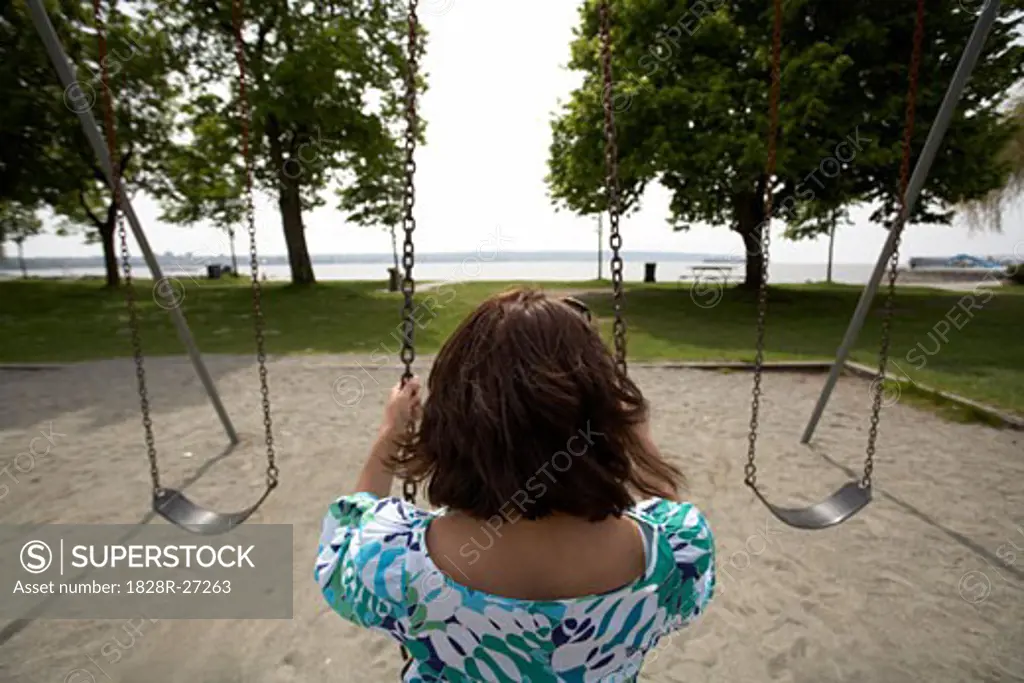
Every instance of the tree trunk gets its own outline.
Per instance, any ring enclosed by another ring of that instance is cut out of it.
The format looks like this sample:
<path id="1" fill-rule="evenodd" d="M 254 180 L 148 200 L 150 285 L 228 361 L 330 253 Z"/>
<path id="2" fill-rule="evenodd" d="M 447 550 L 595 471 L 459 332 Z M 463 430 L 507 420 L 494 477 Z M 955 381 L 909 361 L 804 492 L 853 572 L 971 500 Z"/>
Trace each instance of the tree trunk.
<path id="1" fill-rule="evenodd" d="M 745 277 L 742 287 L 749 289 L 759 289 L 764 276 L 764 257 L 761 251 L 761 229 L 756 228 L 749 232 L 740 233 L 746 250 Z"/>
<path id="2" fill-rule="evenodd" d="M 121 286 L 121 275 L 118 265 L 118 256 L 114 248 L 114 226 L 117 222 L 117 214 L 112 206 L 106 215 L 106 222 L 99 226 L 99 240 L 103 247 L 103 265 L 106 271 L 106 286 L 113 288 Z"/>
<path id="3" fill-rule="evenodd" d="M 111 288 L 117 288 L 120 284 L 120 270 L 114 243 L 115 228 L 118 216 L 118 205 L 112 200 L 108 206 L 105 219 L 101 221 L 90 208 L 83 191 L 79 190 L 78 197 L 85 214 L 90 218 L 99 233 L 104 256 L 106 287 Z M 118 178 L 123 178 L 129 163 L 134 153 L 130 145 L 128 151 L 120 157 L 119 165 Z M 94 166 L 93 170 L 98 180 L 105 181 L 104 177 L 98 168 Z"/>
<path id="4" fill-rule="evenodd" d="M 299 187 L 300 178 L 291 178 L 287 172 L 282 144 L 280 125 L 275 116 L 271 115 L 267 121 L 267 136 L 272 163 L 277 170 L 279 193 L 278 198 L 289 261 L 292 283 L 301 285 L 314 284 L 315 279 L 305 239 Z"/>
<path id="5" fill-rule="evenodd" d="M 105 224 L 98 226 L 99 230 L 104 257 L 106 280 L 106 286 L 110 288 L 115 288 L 119 286 L 120 282 L 119 266 L 114 244 L 114 238 L 116 218 L 115 212 L 111 211 L 108 214 L 108 218 Z"/>
<path id="6" fill-rule="evenodd" d="M 833 274 L 834 243 L 836 225 L 834 221 L 831 227 L 830 226 L 829 239 L 828 259 L 827 272 L 827 276 L 826 280 L 827 284 L 832 284 Z"/>
<path id="7" fill-rule="evenodd" d="M 390 231 L 391 241 L 393 253 L 393 261 L 395 270 L 400 272 L 400 267 L 398 247 L 397 238 L 396 227 L 392 224 L 389 229 Z"/>
<path id="8" fill-rule="evenodd" d="M 288 185 L 282 186 L 279 202 L 282 218 L 292 280 L 293 284 L 305 285 L 316 283 L 305 239 L 298 188 Z"/>
<path id="9" fill-rule="evenodd" d="M 230 229 L 228 231 L 229 236 L 230 248 L 232 263 L 232 273 L 235 277 L 239 276 L 238 265 L 235 247 L 235 234 L 234 230 Z"/>
<path id="10" fill-rule="evenodd" d="M 27 267 L 24 258 L 23 243 L 23 239 L 16 239 L 15 241 L 17 246 L 18 254 L 18 259 L 23 278 L 24 279 L 28 279 Z"/>
<path id="11" fill-rule="evenodd" d="M 764 215 L 764 209 L 760 193 L 747 193 L 736 198 L 736 216 L 737 220 L 733 230 L 739 234 L 743 241 L 745 253 L 745 279 L 741 286 L 750 289 L 759 289 L 764 274 L 765 262 L 761 241 L 763 232 L 768 226 L 763 225 Z"/>

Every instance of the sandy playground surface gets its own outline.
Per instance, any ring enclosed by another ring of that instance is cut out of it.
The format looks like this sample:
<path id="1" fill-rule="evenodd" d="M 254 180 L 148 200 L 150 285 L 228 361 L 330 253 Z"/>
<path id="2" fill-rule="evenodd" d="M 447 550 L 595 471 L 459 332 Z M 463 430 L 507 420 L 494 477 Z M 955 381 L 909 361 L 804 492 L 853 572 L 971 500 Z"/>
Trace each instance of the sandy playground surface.
<path id="1" fill-rule="evenodd" d="M 648 659 L 641 681 L 909 682 L 1024 681 L 1024 433 L 949 423 L 902 403 L 886 409 L 880 438 L 874 504 L 841 527 L 813 533 L 785 529 L 769 517 L 742 484 L 750 385 L 749 374 L 634 367 L 632 373 L 654 405 L 654 436 L 689 476 L 690 498 L 705 510 L 717 535 L 720 569 L 718 596 L 700 623 L 661 646 Z M 270 377 L 282 483 L 254 521 L 294 524 L 294 618 L 289 621 L 159 621 L 145 627 L 116 664 L 106 663 L 98 652 L 114 637 L 128 643 L 120 621 L 0 620 L 0 681 L 15 683 L 167 682 L 198 683 L 376 682 L 397 680 L 401 661 L 392 642 L 346 624 L 328 611 L 311 578 L 320 521 L 328 502 L 354 484 L 397 369 L 359 370 L 354 355 L 272 359 Z M 147 519 L 149 484 L 130 360 L 83 363 L 56 371 L 0 371 L 0 465 L 12 461 L 42 429 L 60 433 L 49 455 L 36 461 L 0 503 L 0 524 L 135 523 Z M 806 501 L 831 491 L 861 466 L 867 431 L 868 382 L 844 378 L 818 431 L 817 446 L 827 458 L 798 446 L 798 437 L 823 380 L 821 375 L 769 374 L 766 378 L 760 479 L 780 501 Z M 226 439 L 186 359 L 166 358 L 147 362 L 164 482 L 182 481 L 222 450 Z M 254 362 L 248 358 L 220 356 L 208 360 L 237 428 L 251 442 L 208 469 L 188 493 L 223 510 L 243 507 L 257 492 L 262 478 L 262 429 Z"/>

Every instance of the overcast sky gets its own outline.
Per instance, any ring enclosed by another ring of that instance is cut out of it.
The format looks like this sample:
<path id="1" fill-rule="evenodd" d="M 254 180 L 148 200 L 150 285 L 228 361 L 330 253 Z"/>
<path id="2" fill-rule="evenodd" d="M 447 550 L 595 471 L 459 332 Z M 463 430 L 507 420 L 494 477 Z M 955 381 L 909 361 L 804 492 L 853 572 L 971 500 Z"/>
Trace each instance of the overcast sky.
<path id="1" fill-rule="evenodd" d="M 417 249 L 422 252 L 474 251 L 499 225 L 509 251 L 588 249 L 596 244 L 594 219 L 553 212 L 544 184 L 551 114 L 581 78 L 565 69 L 573 27 L 577 19 L 576 1 L 534 2 L 526 12 L 522 1 L 420 0 L 421 18 L 432 35 L 423 63 L 431 87 L 421 105 L 428 124 L 428 145 L 418 150 Z M 739 238 L 726 228 L 697 228 L 685 233 L 673 233 L 665 223 L 669 196 L 659 187 L 652 187 L 645 196 L 642 210 L 623 222 L 624 249 L 740 253 Z M 1004 233 L 969 236 L 964 227 L 910 227 L 904 238 L 903 257 L 962 253 L 1024 255 L 1024 207 L 1018 207 L 1005 221 Z M 339 214 L 326 207 L 305 217 L 310 253 L 389 253 L 391 243 L 385 231 L 346 225 Z M 152 246 L 158 252 L 227 253 L 226 239 L 209 227 L 179 228 L 159 223 L 156 203 L 140 196 L 135 204 Z M 836 233 L 837 263 L 873 263 L 883 240 L 882 230 L 867 221 L 867 210 L 854 213 L 855 223 Z M 266 196 L 257 196 L 257 221 L 260 252 L 265 255 L 286 253 L 276 203 Z M 25 243 L 27 256 L 98 256 L 98 247 L 83 244 L 79 237 L 62 238 L 46 234 Z M 776 238 L 771 251 L 776 263 L 823 262 L 827 254 L 827 239 L 790 243 Z"/>

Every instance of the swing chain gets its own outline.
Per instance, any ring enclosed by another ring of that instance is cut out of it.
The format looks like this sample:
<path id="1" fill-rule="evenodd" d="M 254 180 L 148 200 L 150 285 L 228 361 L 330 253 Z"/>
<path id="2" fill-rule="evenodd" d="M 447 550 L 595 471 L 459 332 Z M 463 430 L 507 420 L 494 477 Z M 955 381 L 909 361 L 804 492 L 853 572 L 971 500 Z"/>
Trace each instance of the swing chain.
<path id="1" fill-rule="evenodd" d="M 885 300 L 882 327 L 882 340 L 878 357 L 879 368 L 872 386 L 873 392 L 867 452 L 861 484 L 862 488 L 871 488 L 874 461 L 883 394 L 883 387 L 888 360 L 891 332 L 891 322 L 896 281 L 898 273 L 899 250 L 901 235 L 897 235 L 889 267 L 888 282 L 888 292 Z M 902 219 L 890 229 L 897 230 L 902 229 Z"/>
<path id="2" fill-rule="evenodd" d="M 152 485 L 154 494 L 160 494 L 163 490 L 160 484 L 157 456 L 150 412 L 148 393 L 141 342 L 129 253 L 127 243 L 127 232 L 123 214 L 118 214 L 118 228 L 126 296 L 129 312 L 129 322 L 139 396 Z M 115 202 L 120 205 L 120 191 L 115 189 Z M 115 176 L 115 187 L 120 188 L 120 176 Z"/>
<path id="3" fill-rule="evenodd" d="M 104 122 L 112 180 L 113 201 L 116 209 L 122 268 L 126 301 L 129 314 L 129 325 L 146 446 L 154 495 L 161 493 L 157 456 L 153 431 L 136 302 L 127 238 L 127 231 L 121 204 L 122 190 L 120 158 L 117 152 L 116 129 L 106 56 L 107 50 L 105 24 L 100 7 L 100 0 L 93 0 L 94 21 L 96 26 L 99 58 L 104 99 Z M 168 286 L 166 280 L 156 286 Z"/>
<path id="4" fill-rule="evenodd" d="M 616 369 L 625 377 L 627 371 L 626 352 L 626 325 L 623 315 L 623 261 L 620 254 L 622 239 L 619 230 L 620 209 L 619 205 L 618 154 L 613 103 L 613 79 L 611 55 L 611 22 L 609 0 L 600 0 L 600 27 L 604 121 L 606 181 L 606 192 L 608 204 L 610 244 L 612 252 L 610 266 L 613 289 L 613 304 L 614 314 L 613 333 Z"/>
<path id="5" fill-rule="evenodd" d="M 893 250 L 889 266 L 887 295 L 885 300 L 882 324 L 882 337 L 878 360 L 878 371 L 872 384 L 873 394 L 867 453 L 861 487 L 871 488 L 876 445 L 891 338 L 891 327 L 902 231 L 909 219 L 906 197 L 909 181 L 912 139 L 914 127 L 917 88 L 924 29 L 924 0 L 918 0 L 906 108 L 906 117 L 900 173 L 899 200 L 900 211 L 897 220 L 889 229 L 896 231 Z"/>
<path id="6" fill-rule="evenodd" d="M 413 236 L 416 226 L 414 211 L 415 197 L 414 177 L 416 169 L 415 154 L 418 119 L 416 96 L 416 84 L 418 68 L 416 50 L 418 22 L 417 13 L 418 0 L 410 0 L 408 18 L 408 67 L 405 75 L 406 129 L 404 136 L 404 158 L 403 215 L 402 219 L 404 235 L 402 261 L 404 272 L 401 287 L 403 297 L 402 320 L 403 330 L 400 356 L 405 367 L 402 376 L 403 386 L 412 376 L 411 367 L 415 359 L 413 310 L 415 289 L 413 277 L 414 257 L 414 247 Z"/>
<path id="7" fill-rule="evenodd" d="M 413 377 L 412 366 L 415 359 L 414 332 L 415 322 L 413 315 L 415 286 L 413 277 L 414 257 L 414 247 L 413 236 L 416 226 L 414 211 L 415 199 L 415 188 L 414 181 L 416 169 L 415 154 L 418 125 L 417 101 L 418 47 L 418 19 L 417 12 L 418 0 L 409 0 L 407 53 L 408 65 L 405 76 L 406 130 L 404 136 L 404 152 L 403 219 L 404 238 L 402 260 L 404 271 L 401 287 L 403 296 L 402 319 L 402 345 L 400 354 L 404 369 L 401 379 L 402 387 Z M 417 487 L 415 481 L 403 480 L 402 486 L 404 500 L 415 504 Z M 410 422 L 405 439 L 407 443 L 414 437 L 415 426 Z"/>
<path id="8" fill-rule="evenodd" d="M 757 304 L 756 335 L 756 348 L 754 365 L 750 428 L 748 436 L 748 459 L 744 468 L 746 485 L 755 489 L 757 470 L 755 462 L 757 433 L 759 428 L 759 416 L 764 356 L 764 347 L 770 246 L 771 240 L 770 226 L 773 213 L 773 200 L 772 179 L 775 174 L 777 158 L 777 138 L 781 84 L 781 0 L 774 0 L 774 10 L 772 48 L 769 132 L 766 176 L 765 183 L 767 191 L 759 245 L 762 259 Z M 753 255 L 747 254 L 748 259 Z"/>
<path id="9" fill-rule="evenodd" d="M 748 460 L 744 467 L 745 483 L 750 487 L 756 487 L 757 478 L 756 455 L 756 441 L 759 425 L 760 400 L 762 395 L 762 382 L 764 355 L 765 326 L 767 302 L 768 256 L 770 245 L 770 217 L 772 213 L 772 200 L 770 190 L 766 205 L 766 223 L 761 237 L 760 246 L 763 255 L 762 270 L 758 293 L 757 311 L 755 366 L 753 376 L 750 428 L 748 435 Z"/>
<path id="10" fill-rule="evenodd" d="M 254 326 L 267 458 L 266 481 L 268 489 L 274 489 L 278 484 L 279 470 L 277 466 L 273 434 L 266 359 L 264 327 L 265 323 L 262 308 L 262 291 L 259 279 L 259 262 L 257 251 L 253 186 L 253 174 L 250 147 L 250 125 L 251 115 L 246 84 L 246 71 L 244 44 L 242 36 L 242 0 L 233 0 L 232 5 L 236 60 L 239 68 L 239 108 L 242 131 L 242 155 L 245 163 L 246 197 L 245 211 L 248 229 L 251 273 L 251 286 L 254 320 Z"/>

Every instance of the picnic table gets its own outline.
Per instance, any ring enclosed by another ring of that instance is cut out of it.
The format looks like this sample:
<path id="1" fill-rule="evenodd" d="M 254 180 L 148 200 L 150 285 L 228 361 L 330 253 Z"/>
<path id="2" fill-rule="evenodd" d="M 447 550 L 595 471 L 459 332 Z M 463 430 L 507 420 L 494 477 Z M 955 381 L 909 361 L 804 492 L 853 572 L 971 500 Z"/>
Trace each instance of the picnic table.
<path id="1" fill-rule="evenodd" d="M 709 274 L 716 280 L 721 280 L 724 285 L 728 284 L 730 275 L 733 273 L 735 267 L 727 265 L 696 265 L 690 267 L 690 274 L 679 276 L 679 283 L 691 280 L 696 281 Z"/>

